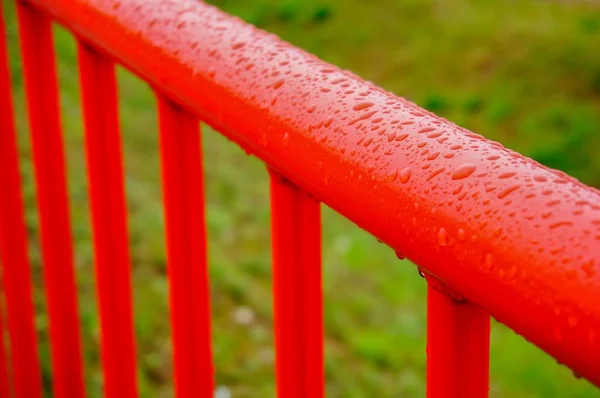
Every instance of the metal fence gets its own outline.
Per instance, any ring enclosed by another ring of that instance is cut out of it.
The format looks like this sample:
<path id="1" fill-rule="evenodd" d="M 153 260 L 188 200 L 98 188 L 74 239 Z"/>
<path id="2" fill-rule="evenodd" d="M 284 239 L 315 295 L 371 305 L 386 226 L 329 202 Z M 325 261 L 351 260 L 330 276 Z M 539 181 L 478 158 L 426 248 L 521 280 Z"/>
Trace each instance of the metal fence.
<path id="1" fill-rule="evenodd" d="M 322 296 L 321 285 L 320 201 L 325 203 L 419 266 L 428 281 L 427 362 L 427 396 L 432 397 L 482 397 L 488 394 L 489 320 L 490 314 L 596 385 L 600 384 L 600 192 L 455 125 L 210 6 L 196 0 L 30 0 L 17 5 L 40 218 L 44 273 L 49 315 L 54 397 L 83 397 L 82 353 L 73 266 L 73 256 L 51 23 L 54 19 L 72 31 L 77 38 L 101 328 L 101 344 L 105 397 L 133 397 L 137 395 L 130 271 L 114 61 L 124 65 L 152 86 L 158 98 L 161 154 L 176 397 L 212 397 L 214 368 L 211 359 L 210 322 L 199 120 L 207 123 L 264 161 L 270 170 L 277 392 L 280 397 L 314 398 L 324 396 Z M 0 395 L 28 398 L 42 397 L 23 206 L 3 25 L 0 30 L 0 179 L 0 249 L 7 313 L 11 355 L 0 349 Z"/>

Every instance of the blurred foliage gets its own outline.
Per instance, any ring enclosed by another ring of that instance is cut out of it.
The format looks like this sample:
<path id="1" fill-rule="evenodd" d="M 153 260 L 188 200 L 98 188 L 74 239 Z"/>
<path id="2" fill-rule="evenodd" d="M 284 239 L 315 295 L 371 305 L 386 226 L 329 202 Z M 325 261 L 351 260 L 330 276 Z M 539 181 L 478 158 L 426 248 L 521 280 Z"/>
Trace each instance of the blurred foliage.
<path id="1" fill-rule="evenodd" d="M 596 1 L 478 0 L 214 0 L 210 2 L 325 59 L 354 72 L 449 119 L 600 188 L 600 134 L 600 44 L 600 7 Z M 425 285 L 412 264 L 398 261 L 391 250 L 328 209 L 324 209 L 324 270 L 327 392 L 329 397 L 416 397 L 424 395 L 425 349 Z M 269 236 L 268 180 L 263 165 L 208 128 L 204 132 L 214 349 L 218 385 L 230 389 L 234 397 L 274 397 Z M 172 397 L 172 393 L 166 274 L 154 97 L 147 86 L 119 68 L 120 111 L 125 158 L 140 390 L 143 397 Z M 70 195 L 88 392 L 91 397 L 101 397 L 102 378 L 99 360 L 99 330 L 93 271 L 93 251 L 89 221 L 75 43 L 63 29 L 55 30 Z M 491 344 L 491 397 L 600 397 L 596 389 L 502 326 L 494 323 Z M 27 211 L 36 297 L 37 325 L 46 387 L 49 391 L 51 374 L 34 189 L 13 1 L 4 0 Z M 250 322 L 241 322 L 236 315 L 241 307 L 254 315 Z"/>

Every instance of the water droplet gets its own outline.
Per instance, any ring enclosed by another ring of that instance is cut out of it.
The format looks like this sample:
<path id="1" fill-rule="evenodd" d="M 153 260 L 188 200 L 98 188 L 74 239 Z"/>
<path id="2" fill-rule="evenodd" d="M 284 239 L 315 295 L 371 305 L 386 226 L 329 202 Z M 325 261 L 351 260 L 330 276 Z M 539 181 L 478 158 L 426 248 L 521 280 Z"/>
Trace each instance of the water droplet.
<path id="1" fill-rule="evenodd" d="M 404 260 L 406 257 L 399 251 L 395 251 L 396 257 L 401 260 Z"/>
<path id="2" fill-rule="evenodd" d="M 357 111 L 361 110 L 366 109 L 374 105 L 374 103 L 370 102 L 362 102 L 353 106 L 353 109 Z"/>
<path id="3" fill-rule="evenodd" d="M 398 169 L 395 169 L 389 173 L 388 174 L 386 177 L 386 182 L 392 182 L 397 178 L 398 174 Z"/>
<path id="4" fill-rule="evenodd" d="M 421 134 L 424 133 L 430 132 L 436 129 L 432 127 L 426 127 L 421 129 L 417 132 Z"/>
<path id="5" fill-rule="evenodd" d="M 543 175 L 539 174 L 537 174 L 533 176 L 533 179 L 538 182 L 545 182 L 547 181 L 547 177 Z"/>
<path id="6" fill-rule="evenodd" d="M 409 134 L 407 133 L 402 133 L 404 134 L 400 134 L 396 135 L 395 140 L 396 141 L 402 141 L 406 138 L 407 138 Z"/>
<path id="7" fill-rule="evenodd" d="M 437 138 L 444 134 L 444 132 L 442 131 L 436 131 L 427 135 L 427 137 L 432 139 Z"/>
<path id="8" fill-rule="evenodd" d="M 283 79 L 279 79 L 281 80 L 277 80 L 274 84 L 273 82 L 273 89 L 277 89 L 281 87 L 284 83 L 284 80 Z"/>
<path id="9" fill-rule="evenodd" d="M 378 112 L 376 111 L 373 111 L 365 113 L 357 118 L 354 119 L 349 122 L 349 125 L 353 125 L 358 122 L 369 118 Z"/>
<path id="10" fill-rule="evenodd" d="M 562 222 L 557 222 L 550 225 L 549 228 L 552 229 L 564 226 L 572 226 L 573 224 L 573 222 L 569 221 L 560 221 Z"/>
<path id="11" fill-rule="evenodd" d="M 445 171 L 445 167 L 442 167 L 435 170 L 427 177 L 427 181 L 429 181 L 438 175 Z"/>
<path id="12" fill-rule="evenodd" d="M 235 43 L 232 45 L 232 49 L 239 49 L 243 48 L 246 44 L 245 42 L 237 42 L 239 43 Z"/>
<path id="13" fill-rule="evenodd" d="M 411 168 L 409 167 L 405 167 L 400 173 L 399 178 L 402 183 L 406 183 L 410 180 L 412 172 Z"/>
<path id="14" fill-rule="evenodd" d="M 458 232 L 458 237 L 460 241 L 464 241 L 465 239 L 466 233 L 463 229 L 459 229 Z"/>
<path id="15" fill-rule="evenodd" d="M 440 152 L 434 152 L 430 154 L 429 154 L 426 159 L 429 160 L 434 160 L 439 156 Z"/>
<path id="16" fill-rule="evenodd" d="M 500 179 L 503 179 L 510 178 L 516 175 L 516 172 L 505 172 L 498 175 L 499 180 Z"/>
<path id="17" fill-rule="evenodd" d="M 447 232 L 445 228 L 441 227 L 438 234 L 438 244 L 443 247 L 447 245 Z"/>
<path id="18" fill-rule="evenodd" d="M 502 199 L 509 195 L 511 193 L 515 191 L 520 188 L 520 184 L 515 184 L 517 185 L 513 185 L 505 189 L 498 193 L 497 197 L 500 199 Z"/>
<path id="19" fill-rule="evenodd" d="M 454 171 L 452 175 L 452 179 L 455 180 L 463 179 L 469 176 L 476 170 L 476 166 L 473 164 L 466 163 L 468 164 L 464 164 Z"/>

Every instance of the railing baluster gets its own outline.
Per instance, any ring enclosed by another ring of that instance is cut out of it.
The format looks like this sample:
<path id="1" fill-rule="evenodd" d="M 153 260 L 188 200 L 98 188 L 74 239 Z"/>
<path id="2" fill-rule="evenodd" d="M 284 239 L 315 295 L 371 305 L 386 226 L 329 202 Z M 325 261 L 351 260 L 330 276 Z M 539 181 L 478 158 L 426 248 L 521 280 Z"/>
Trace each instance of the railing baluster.
<path id="1" fill-rule="evenodd" d="M 305 192 L 271 170 L 272 248 L 273 266 L 274 315 L 275 329 L 277 392 L 279 398 L 316 398 L 323 397 L 324 391 L 323 346 L 323 312 L 321 262 L 321 233 L 320 204 Z"/>
<path id="2" fill-rule="evenodd" d="M 22 2 L 18 2 L 18 14 L 24 73 L 35 169 L 44 269 L 44 274 L 49 317 L 54 396 L 76 398 L 84 396 L 84 390 L 80 334 L 73 261 L 73 256 L 66 179 L 65 161 L 60 124 L 56 70 L 51 25 L 49 18 L 26 5 Z"/>
<path id="3" fill-rule="evenodd" d="M 427 398 L 480 398 L 488 396 L 489 386 L 489 339 L 490 327 L 489 316 L 480 309 L 469 302 L 456 300 L 445 291 L 441 291 L 437 281 L 429 280 L 427 299 Z"/>
<path id="4" fill-rule="evenodd" d="M 0 397 L 10 397 L 10 384 L 8 372 L 8 367 L 7 352 L 5 348 L 5 337 L 4 314 L 4 309 L 3 303 L 1 303 L 4 292 L 3 291 L 2 282 L 0 282 Z"/>
<path id="5" fill-rule="evenodd" d="M 114 63 L 80 41 L 78 49 L 82 98 L 85 122 L 88 175 L 95 249 L 95 263 L 101 325 L 101 345 L 105 385 L 104 389 L 106 398 L 137 397 L 135 349 L 131 292 L 130 259 L 128 243 L 121 143 L 118 121 L 117 94 Z"/>
<path id="6" fill-rule="evenodd" d="M 24 222 L 24 211 L 21 190 L 21 181 L 18 164 L 19 160 L 15 132 L 11 94 L 11 89 L 6 50 L 6 39 L 2 14 L 0 6 L 0 157 L 2 164 L 0 168 L 0 181 L 2 185 L 2 194 L 0 194 L 0 262 L 4 284 L 7 312 L 6 320 L 10 339 L 11 365 L 14 392 L 17 398 L 38 398 L 42 396 L 40 371 L 35 330 L 31 282 L 31 274 L 27 251 L 26 228 Z"/>
<path id="7" fill-rule="evenodd" d="M 211 397 L 214 389 L 212 357 L 211 351 L 210 306 L 206 244 L 203 177 L 200 134 L 198 122 L 193 116 L 159 95 L 158 103 L 160 127 L 160 141 L 164 207 L 166 222 L 170 308 L 174 357 L 175 390 L 177 398 L 200 397 Z"/>

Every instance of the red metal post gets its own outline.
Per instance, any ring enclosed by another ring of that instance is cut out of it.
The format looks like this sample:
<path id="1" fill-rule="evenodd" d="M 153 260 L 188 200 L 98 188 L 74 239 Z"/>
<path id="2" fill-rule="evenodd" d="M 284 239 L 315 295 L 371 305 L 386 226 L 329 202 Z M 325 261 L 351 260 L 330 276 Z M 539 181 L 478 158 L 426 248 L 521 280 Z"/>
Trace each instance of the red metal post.
<path id="1" fill-rule="evenodd" d="M 174 357 L 174 378 L 175 390 L 177 398 L 212 397 L 214 388 L 213 371 L 211 349 L 210 301 L 207 260 L 204 206 L 204 196 L 200 133 L 197 119 L 168 100 L 159 95 L 158 101 L 164 208 L 166 221 L 170 308 Z"/>
<path id="2" fill-rule="evenodd" d="M 323 335 L 323 311 L 321 261 L 321 233 L 320 204 L 305 192 L 271 170 L 271 207 L 274 308 L 277 392 L 279 398 L 318 398 L 324 396 Z"/>
<path id="3" fill-rule="evenodd" d="M 128 243 L 121 143 L 118 121 L 117 95 L 114 64 L 90 47 L 80 42 L 78 47 L 83 108 L 85 120 L 87 160 L 93 229 L 94 233 L 96 277 L 100 312 L 102 355 L 105 385 L 104 389 L 106 398 L 137 397 L 136 368 L 131 292 L 130 259 Z"/>
<path id="4" fill-rule="evenodd" d="M 8 363 L 7 352 L 5 346 L 5 337 L 4 314 L 4 306 L 2 302 L 3 291 L 2 290 L 2 282 L 0 282 L 0 397 L 11 397 L 10 392 L 10 381 L 8 371 Z"/>
<path id="5" fill-rule="evenodd" d="M 13 387 L 17 398 L 38 398 L 42 396 L 40 371 L 34 322 L 30 266 L 27 253 L 26 229 L 23 218 L 24 211 L 21 193 L 21 180 L 18 167 L 19 160 L 15 132 L 8 65 L 6 57 L 6 40 L 3 20 L 0 6 L 0 158 L 2 163 L 0 167 L 0 182 L 2 186 L 0 197 L 0 263 L 2 270 L 7 311 L 7 320 L 11 351 L 11 367 L 13 379 Z"/>
<path id="6" fill-rule="evenodd" d="M 79 398 L 84 396 L 84 390 L 80 334 L 73 261 L 68 199 L 67 195 L 65 161 L 59 116 L 58 93 L 50 18 L 19 1 L 18 6 L 18 14 L 23 64 L 35 169 L 44 267 L 44 274 L 48 305 L 52 363 L 54 396 L 59 397 Z"/>
<path id="7" fill-rule="evenodd" d="M 452 297 L 440 283 L 428 277 L 427 316 L 427 398 L 483 398 L 488 396 L 489 386 L 489 339 L 490 327 L 489 316 L 476 306 L 466 301 Z"/>

